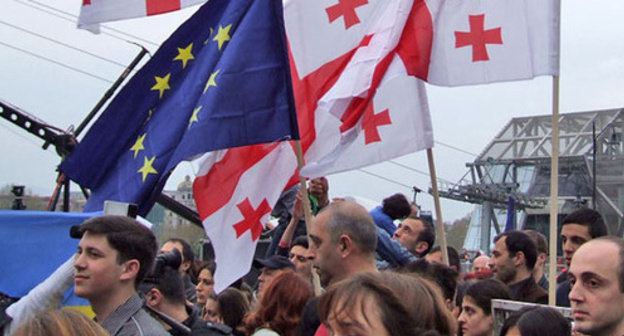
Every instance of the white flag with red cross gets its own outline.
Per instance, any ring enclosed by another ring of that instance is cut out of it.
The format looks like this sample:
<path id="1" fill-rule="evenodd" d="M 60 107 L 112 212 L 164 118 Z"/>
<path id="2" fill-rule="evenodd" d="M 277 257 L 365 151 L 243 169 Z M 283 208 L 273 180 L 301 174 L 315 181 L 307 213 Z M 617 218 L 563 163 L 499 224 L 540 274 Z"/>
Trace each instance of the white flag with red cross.
<path id="1" fill-rule="evenodd" d="M 413 0 L 354 0 L 298 1 L 294 0 L 285 2 L 285 24 L 291 52 L 291 69 L 300 130 L 306 165 L 300 173 L 305 176 L 315 177 L 353 169 L 383 161 L 419 150 L 432 147 L 433 137 L 424 84 L 415 76 L 409 74 L 405 61 L 400 57 L 399 52 L 403 45 L 411 42 L 403 38 L 403 29 L 413 8 Z"/>
<path id="2" fill-rule="evenodd" d="M 99 23 L 160 14 L 175 11 L 186 7 L 203 3 L 208 0 L 82 0 L 82 4 L 78 21 L 78 27 L 87 29 L 95 32 L 99 31 Z"/>
<path id="3" fill-rule="evenodd" d="M 205 230 L 212 243 L 217 267 L 214 275 L 215 291 L 218 293 L 246 274 L 250 269 L 257 243 L 273 207 L 296 168 L 297 162 L 292 146 L 288 141 L 270 144 L 241 147 L 209 153 L 197 161 L 201 162 L 193 187 L 194 195 Z"/>

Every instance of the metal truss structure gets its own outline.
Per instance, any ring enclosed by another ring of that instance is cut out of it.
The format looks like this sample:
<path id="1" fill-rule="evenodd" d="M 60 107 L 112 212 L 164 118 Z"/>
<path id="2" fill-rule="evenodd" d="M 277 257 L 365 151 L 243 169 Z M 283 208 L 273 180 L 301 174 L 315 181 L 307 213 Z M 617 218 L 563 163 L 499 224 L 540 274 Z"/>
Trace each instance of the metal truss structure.
<path id="1" fill-rule="evenodd" d="M 539 116 L 514 118 L 495 137 L 474 162 L 467 164 L 469 171 L 457 184 L 440 187 L 440 196 L 480 205 L 479 216 L 474 216 L 466 240 L 465 248 L 487 250 L 491 242 L 492 227 L 499 233 L 498 218 L 504 218 L 512 196 L 515 206 L 513 219 L 519 210 L 523 220 L 519 225 L 513 224 L 514 228 L 533 228 L 546 234 L 548 222 L 550 186 L 550 167 L 552 151 L 552 115 Z M 624 109 L 604 110 L 562 114 L 559 118 L 559 213 L 560 217 L 583 205 L 595 208 L 605 217 L 611 233 L 621 236 L 624 207 L 624 146 L 622 142 L 624 127 Z"/>

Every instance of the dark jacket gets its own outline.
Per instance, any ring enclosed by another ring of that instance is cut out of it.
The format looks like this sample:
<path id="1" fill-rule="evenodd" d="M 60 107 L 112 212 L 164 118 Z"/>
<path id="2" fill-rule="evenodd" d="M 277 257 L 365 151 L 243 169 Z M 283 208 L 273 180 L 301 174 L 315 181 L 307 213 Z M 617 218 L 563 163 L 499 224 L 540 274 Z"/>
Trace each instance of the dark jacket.
<path id="1" fill-rule="evenodd" d="M 532 275 L 524 280 L 509 286 L 512 295 L 512 299 L 518 301 L 543 304 L 548 304 L 548 292 L 539 286 L 537 284 Z"/>
<path id="2" fill-rule="evenodd" d="M 570 307 L 571 305 L 569 298 L 569 294 L 571 290 L 571 288 L 570 284 L 568 280 L 565 280 L 565 281 L 559 284 L 556 291 L 556 304 L 557 306 L 566 307 Z"/>

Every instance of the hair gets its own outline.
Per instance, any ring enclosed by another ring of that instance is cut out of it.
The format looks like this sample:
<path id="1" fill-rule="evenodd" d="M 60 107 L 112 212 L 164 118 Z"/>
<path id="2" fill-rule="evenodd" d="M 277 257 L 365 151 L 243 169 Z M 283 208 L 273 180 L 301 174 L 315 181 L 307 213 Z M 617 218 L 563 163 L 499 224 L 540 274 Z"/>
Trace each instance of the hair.
<path id="1" fill-rule="evenodd" d="M 270 283 L 258 303 L 258 309 L 244 317 L 244 324 L 246 331 L 250 334 L 259 327 L 265 326 L 283 336 L 289 336 L 294 335 L 302 314 L 303 309 L 308 300 L 312 298 L 314 294 L 311 283 L 291 270 L 285 270 L 278 275 Z"/>
<path id="2" fill-rule="evenodd" d="M 86 221 L 79 227 L 80 233 L 89 232 L 97 234 L 105 235 L 108 242 L 112 248 L 118 251 L 118 256 L 117 260 L 118 264 L 134 259 L 139 260 L 139 270 L 135 279 L 135 286 L 136 288 L 146 274 L 150 271 L 158 250 L 158 246 L 155 236 L 149 229 L 130 217 L 107 215 L 103 216 L 94 217 Z"/>
<path id="3" fill-rule="evenodd" d="M 350 313 L 354 307 L 358 307 L 366 318 L 364 302 L 369 297 L 374 300 L 374 305 L 379 307 L 380 317 L 385 328 L 390 335 L 420 335 L 430 331 L 435 331 L 442 335 L 454 335 L 456 330 L 453 317 L 446 307 L 440 294 L 428 281 L 408 275 L 391 272 L 382 272 L 378 273 L 361 273 L 341 281 L 330 287 L 320 298 L 318 306 L 320 319 L 325 323 L 333 316 L 339 316 Z"/>
<path id="4" fill-rule="evenodd" d="M 532 239 L 536 246 L 537 252 L 539 254 L 543 253 L 548 254 L 548 243 L 546 238 L 545 235 L 537 231 L 533 230 L 523 230 L 524 234 L 525 233 Z"/>
<path id="5" fill-rule="evenodd" d="M 242 326 L 244 317 L 250 311 L 250 303 L 245 295 L 239 290 L 235 288 L 229 287 L 217 295 L 216 299 L 219 309 L 220 314 L 223 320 L 223 324 L 231 327 L 235 335 L 243 335 Z"/>
<path id="6" fill-rule="evenodd" d="M 456 249 L 450 246 L 447 246 L 447 252 L 450 266 L 455 266 L 458 273 L 461 269 L 460 260 L 459 255 Z M 441 248 L 439 245 L 434 247 L 427 253 L 430 254 L 438 252 L 441 252 Z"/>
<path id="7" fill-rule="evenodd" d="M 456 286 L 455 303 L 456 307 L 458 307 L 460 312 L 461 312 L 463 308 L 462 307 L 463 299 L 467 288 L 476 282 L 478 280 L 470 279 L 469 280 L 465 280 L 458 283 L 457 288 Z M 458 330 L 458 332 L 460 331 L 462 330 Z"/>
<path id="8" fill-rule="evenodd" d="M 474 301 L 477 306 L 483 310 L 486 315 L 491 315 L 491 300 L 496 299 L 509 300 L 511 297 L 510 292 L 508 287 L 500 281 L 495 279 L 483 279 L 475 282 L 466 288 L 464 295 L 464 300 L 468 295 Z"/>
<path id="9" fill-rule="evenodd" d="M 495 243 L 499 240 L 504 237 L 506 237 L 505 242 L 506 247 L 510 256 L 515 256 L 519 252 L 523 252 L 528 270 L 533 270 L 537 259 L 537 249 L 532 239 L 525 233 L 521 231 L 516 230 L 513 230 L 502 233 L 495 238 Z"/>
<path id="10" fill-rule="evenodd" d="M 172 268 L 167 266 L 163 268 L 162 274 L 158 275 L 158 279 L 153 287 L 159 290 L 162 294 L 166 300 L 173 304 L 178 305 L 185 305 L 185 299 L 184 284 L 181 276 L 177 269 Z"/>
<path id="11" fill-rule="evenodd" d="M 590 237 L 595 238 L 609 235 L 607 227 L 604 222 L 603 218 L 600 213 L 594 210 L 587 208 L 581 208 L 569 214 L 564 218 L 562 222 L 562 226 L 569 224 L 576 224 L 580 225 L 585 226 L 589 229 Z"/>
<path id="12" fill-rule="evenodd" d="M 430 280 L 436 284 L 440 288 L 444 298 L 452 301 L 455 295 L 457 284 L 457 272 L 445 265 L 441 264 L 427 262 L 425 259 L 419 259 L 404 266 L 404 271 L 417 274 Z"/>
<path id="13" fill-rule="evenodd" d="M 421 217 L 414 215 L 410 215 L 406 218 L 423 222 L 423 228 L 419 234 L 417 241 L 423 241 L 428 243 L 428 249 L 422 253 L 422 256 L 426 255 L 432 250 L 435 240 L 435 231 L 432 223 L 425 219 Z"/>
<path id="14" fill-rule="evenodd" d="M 398 193 L 386 198 L 382 202 L 382 211 L 392 219 L 394 220 L 406 217 L 411 213 L 411 208 L 410 204 L 405 196 L 402 193 Z"/>
<path id="15" fill-rule="evenodd" d="M 522 336 L 540 336 L 544 335 L 555 336 L 571 336 L 571 324 L 563 315 L 556 310 L 550 307 L 541 306 L 529 306 L 521 309 L 511 314 L 504 322 L 499 335 L 505 336 L 512 327 L 516 326 L 519 330 Z"/>
<path id="16" fill-rule="evenodd" d="M 320 212 L 331 211 L 327 225 L 327 229 L 332 243 L 337 244 L 341 235 L 348 235 L 363 254 L 374 255 L 377 244 L 377 234 L 376 227 L 370 214 L 361 206 L 356 203 L 348 201 L 333 202 L 328 206 L 322 209 Z"/>
<path id="17" fill-rule="evenodd" d="M 214 261 L 210 260 L 209 261 L 205 261 L 200 263 L 194 272 L 195 274 L 195 278 L 197 279 L 202 270 L 206 269 L 207 270 L 214 276 L 216 269 L 216 265 Z"/>
<path id="18" fill-rule="evenodd" d="M 44 336 L 55 336 L 59 335 L 68 336 L 105 336 L 109 335 L 105 329 L 82 313 L 76 310 L 67 308 L 57 310 L 48 310 L 35 315 L 23 323 L 13 335 Z"/>
<path id="19" fill-rule="evenodd" d="M 619 283 L 620 292 L 624 293 L 624 239 L 614 236 L 603 236 L 605 237 L 600 237 L 594 240 L 599 241 L 610 242 L 616 245 L 618 249 L 619 260 L 618 261 L 617 271 Z"/>
<path id="20" fill-rule="evenodd" d="M 190 244 L 185 240 L 181 238 L 171 238 L 167 240 L 166 239 L 165 243 L 169 242 L 176 243 L 180 244 L 182 247 L 182 252 L 183 260 L 185 261 L 189 261 L 192 266 L 195 260 L 195 256 L 192 248 Z M 187 271 L 188 274 L 190 271 L 190 267 Z"/>
<path id="21" fill-rule="evenodd" d="M 295 246 L 300 246 L 306 249 L 310 248 L 309 247 L 309 241 L 307 237 L 307 236 L 302 235 L 302 236 L 295 237 L 291 244 L 291 248 Z"/>

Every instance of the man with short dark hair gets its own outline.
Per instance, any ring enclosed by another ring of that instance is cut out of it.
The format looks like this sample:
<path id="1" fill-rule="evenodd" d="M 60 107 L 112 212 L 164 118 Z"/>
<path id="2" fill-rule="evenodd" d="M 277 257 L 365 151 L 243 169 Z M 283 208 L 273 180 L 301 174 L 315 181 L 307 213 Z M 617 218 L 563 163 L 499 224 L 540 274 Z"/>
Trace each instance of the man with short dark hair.
<path id="1" fill-rule="evenodd" d="M 569 296 L 571 303 L 575 331 L 585 335 L 600 336 L 618 336 L 624 334 L 624 240 L 616 237 L 601 237 L 590 241 L 580 246 L 573 255 L 568 273 L 569 282 L 572 286 Z"/>
<path id="2" fill-rule="evenodd" d="M 548 245 L 546 237 L 541 233 L 534 230 L 523 230 L 532 239 L 536 246 L 537 250 L 537 258 L 535 266 L 533 270 L 533 275 L 538 285 L 547 291 L 548 291 L 549 282 L 545 275 L 544 269 L 546 261 L 548 260 Z"/>
<path id="3" fill-rule="evenodd" d="M 196 303 L 197 299 L 196 286 L 191 279 L 190 272 L 195 259 L 194 253 L 190 244 L 186 240 L 179 238 L 170 238 L 161 246 L 161 253 L 166 253 L 175 248 L 179 251 L 182 257 L 182 262 L 179 269 L 180 274 L 184 282 L 184 286 L 185 298 L 192 303 Z"/>
<path id="4" fill-rule="evenodd" d="M 459 275 L 461 271 L 461 266 L 458 253 L 456 249 L 451 246 L 447 246 L 447 253 L 449 260 L 449 267 L 455 271 Z M 436 246 L 424 257 L 428 262 L 440 264 L 444 264 L 442 255 L 441 246 Z"/>
<path id="5" fill-rule="evenodd" d="M 420 217 L 410 216 L 402 221 L 395 232 L 393 238 L 409 251 L 417 257 L 423 257 L 432 249 L 435 239 L 435 232 L 432 226 Z"/>
<path id="6" fill-rule="evenodd" d="M 143 309 L 143 301 L 137 296 L 137 286 L 151 268 L 157 251 L 156 239 L 150 230 L 132 218 L 121 216 L 101 216 L 89 219 L 73 231 L 73 238 L 80 238 L 74 263 L 75 271 L 75 294 L 88 300 L 95 314 L 95 319 L 112 335 L 168 335 L 163 327 Z"/>
<path id="7" fill-rule="evenodd" d="M 576 250 L 586 242 L 596 238 L 608 235 L 608 230 L 601 215 L 597 211 L 587 208 L 582 208 L 571 213 L 563 219 L 561 233 L 561 241 L 566 267 L 570 267 L 571 260 Z M 571 286 L 567 279 L 558 286 L 556 294 L 556 306 L 570 307 L 570 301 L 568 297 Z"/>
<path id="8" fill-rule="evenodd" d="M 199 312 L 195 311 L 190 307 L 185 304 L 184 284 L 178 270 L 166 266 L 162 268 L 162 274 L 156 274 L 144 283 L 146 304 L 153 309 L 158 312 L 165 315 L 181 325 L 190 329 L 190 335 L 201 335 L 210 336 L 231 335 L 231 328 L 223 325 L 205 321 L 199 316 Z M 170 334 L 176 336 L 188 335 L 186 333 L 169 323 L 163 318 L 161 322 Z"/>
<path id="9" fill-rule="evenodd" d="M 521 231 L 513 230 L 502 233 L 495 238 L 495 245 L 490 262 L 490 267 L 495 274 L 497 278 L 508 286 L 514 300 L 536 303 L 548 304 L 548 293 L 536 283 L 532 273 L 537 257 L 537 251 L 535 245 L 529 236 Z"/>

